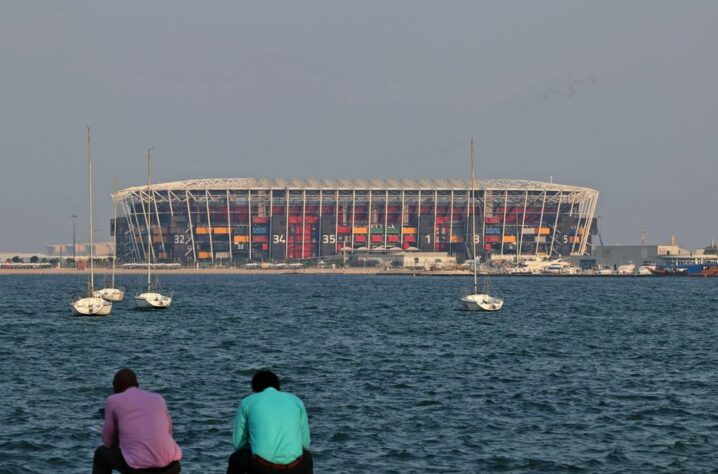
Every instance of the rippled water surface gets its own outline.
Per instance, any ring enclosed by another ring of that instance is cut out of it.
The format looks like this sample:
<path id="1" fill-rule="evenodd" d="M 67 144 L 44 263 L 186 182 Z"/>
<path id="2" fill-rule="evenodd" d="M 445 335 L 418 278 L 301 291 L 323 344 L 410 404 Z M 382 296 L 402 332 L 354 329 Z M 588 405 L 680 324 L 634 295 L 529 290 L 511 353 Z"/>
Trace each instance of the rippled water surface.
<path id="1" fill-rule="evenodd" d="M 81 276 L 0 276 L 0 472 L 89 472 L 101 422 L 96 413 L 110 392 L 113 373 L 123 365 L 136 369 L 142 387 L 160 392 L 167 400 L 175 425 L 175 436 L 184 451 L 184 473 L 223 472 L 231 447 L 232 420 L 238 401 L 249 393 L 249 379 L 256 369 L 270 367 L 280 375 L 284 388 L 302 397 L 309 411 L 316 472 L 698 472 L 718 469 L 718 291 L 718 278 L 496 278 L 493 285 L 508 299 L 503 311 L 493 314 L 456 311 L 458 298 L 469 283 L 465 278 L 330 276 L 166 276 L 162 283 L 175 294 L 174 306 L 166 312 L 149 313 L 133 311 L 131 298 L 116 305 L 110 317 L 100 319 L 72 317 L 68 301 L 84 283 Z M 122 277 L 130 297 L 142 286 L 141 276 Z"/>

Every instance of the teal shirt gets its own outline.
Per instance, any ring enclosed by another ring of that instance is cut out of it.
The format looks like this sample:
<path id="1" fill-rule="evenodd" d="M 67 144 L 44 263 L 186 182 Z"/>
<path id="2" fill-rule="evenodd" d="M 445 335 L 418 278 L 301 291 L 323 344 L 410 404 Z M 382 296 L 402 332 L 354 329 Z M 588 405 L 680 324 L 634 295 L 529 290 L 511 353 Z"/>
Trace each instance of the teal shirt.
<path id="1" fill-rule="evenodd" d="M 307 414 L 303 402 L 297 397 L 289 393 L 283 392 L 270 387 L 261 392 L 252 394 L 241 401 L 236 414 L 233 435 L 233 445 L 236 450 L 245 447 L 248 442 L 253 453 L 268 461 L 279 464 L 289 464 L 301 455 L 303 449 L 308 449 L 310 444 L 310 434 Z"/>

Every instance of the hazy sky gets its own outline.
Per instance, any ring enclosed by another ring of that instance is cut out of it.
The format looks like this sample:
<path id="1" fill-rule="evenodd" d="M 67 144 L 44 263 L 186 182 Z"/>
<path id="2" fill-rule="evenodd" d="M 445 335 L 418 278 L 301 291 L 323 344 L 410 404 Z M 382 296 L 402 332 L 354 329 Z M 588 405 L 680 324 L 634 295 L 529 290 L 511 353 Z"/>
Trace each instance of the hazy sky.
<path id="1" fill-rule="evenodd" d="M 718 237 L 718 51 L 718 1 L 632 1 L 327 1 L 247 2 L 128 1 L 118 2 L 5 0 L 0 8 L 0 251 L 42 251 L 47 243 L 72 241 L 71 214 L 79 214 L 78 228 L 87 230 L 85 126 L 93 127 L 97 239 L 108 239 L 113 178 L 123 187 L 145 182 L 145 149 L 156 146 L 154 176 L 161 181 L 208 177 L 460 177 L 468 175 L 468 140 L 476 136 L 480 177 L 549 180 L 598 188 L 602 237 L 606 244 L 638 244 L 643 226 L 651 243 L 667 242 L 674 233 L 683 246 L 698 247 Z"/>

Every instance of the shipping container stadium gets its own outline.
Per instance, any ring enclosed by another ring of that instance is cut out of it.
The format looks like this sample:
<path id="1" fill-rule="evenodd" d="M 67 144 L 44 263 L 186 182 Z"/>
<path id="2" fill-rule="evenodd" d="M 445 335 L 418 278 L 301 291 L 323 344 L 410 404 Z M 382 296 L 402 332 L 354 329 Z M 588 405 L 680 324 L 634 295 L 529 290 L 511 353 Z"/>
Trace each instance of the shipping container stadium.
<path id="1" fill-rule="evenodd" d="M 473 194 L 470 180 L 423 180 L 235 179 L 198 179 L 156 184 L 126 188 L 113 193 L 113 203 L 118 207 L 118 218 L 111 231 L 117 231 L 117 255 L 123 262 L 144 261 L 148 247 L 158 262 L 237 264 L 249 261 L 285 261 L 329 258 L 357 251 L 415 250 L 447 253 L 461 258 L 473 258 L 472 234 L 478 255 L 484 259 L 500 257 L 583 255 L 589 248 L 596 227 L 594 217 L 599 191 L 584 187 L 524 180 L 478 180 Z M 152 242 L 146 237 L 149 224 Z"/>

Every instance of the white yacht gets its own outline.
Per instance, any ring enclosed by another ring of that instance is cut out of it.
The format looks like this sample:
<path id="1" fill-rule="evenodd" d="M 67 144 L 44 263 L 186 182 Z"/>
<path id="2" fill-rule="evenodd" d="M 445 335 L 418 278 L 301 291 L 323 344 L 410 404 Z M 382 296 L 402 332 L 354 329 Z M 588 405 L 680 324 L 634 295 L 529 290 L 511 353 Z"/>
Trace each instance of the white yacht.
<path id="1" fill-rule="evenodd" d="M 92 159 L 91 136 L 90 128 L 88 126 L 87 131 L 88 166 L 89 210 L 89 221 L 90 253 L 89 257 L 90 271 L 90 277 L 88 283 L 88 289 L 87 296 L 71 302 L 71 306 L 74 314 L 82 316 L 104 316 L 109 315 L 112 309 L 112 303 L 94 295 L 94 253 L 92 191 Z"/>
<path id="2" fill-rule="evenodd" d="M 473 311 L 497 311 L 501 309 L 504 303 L 503 299 L 499 297 L 490 295 L 488 289 L 488 276 L 484 277 L 485 289 L 483 293 L 479 293 L 477 275 L 476 240 L 476 204 L 474 154 L 473 139 L 472 137 L 470 148 L 471 161 L 472 189 L 471 195 L 472 201 L 472 235 L 473 265 L 473 293 L 460 298 L 463 309 Z"/>
<path id="3" fill-rule="evenodd" d="M 151 223 L 151 214 L 148 210 L 152 208 L 151 176 L 151 149 L 148 149 L 147 159 L 148 167 L 147 207 L 148 211 L 146 224 L 147 228 L 147 242 L 145 247 L 145 251 L 147 260 L 147 291 L 140 294 L 134 297 L 137 308 L 144 309 L 166 309 L 172 304 L 172 296 L 163 295 L 152 288 L 151 271 L 152 266 L 151 259 L 152 252 Z"/>
<path id="4" fill-rule="evenodd" d="M 98 297 L 111 302 L 118 302 L 123 300 L 125 294 L 123 290 L 115 286 L 115 281 L 116 259 L 117 254 L 116 250 L 117 246 L 117 226 L 116 228 L 117 216 L 116 207 L 113 203 L 113 224 L 114 228 L 113 234 L 114 238 L 111 281 L 110 286 L 94 291 L 93 296 Z"/>

